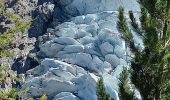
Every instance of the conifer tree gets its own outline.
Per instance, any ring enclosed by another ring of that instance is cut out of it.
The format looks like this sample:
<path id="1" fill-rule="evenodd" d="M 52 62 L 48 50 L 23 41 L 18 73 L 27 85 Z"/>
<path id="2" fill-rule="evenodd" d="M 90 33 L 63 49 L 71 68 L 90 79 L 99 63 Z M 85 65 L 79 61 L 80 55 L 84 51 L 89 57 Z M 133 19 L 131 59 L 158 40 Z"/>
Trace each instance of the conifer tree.
<path id="1" fill-rule="evenodd" d="M 110 96 L 106 93 L 103 81 L 103 78 L 100 78 L 99 82 L 97 84 L 97 88 L 96 86 L 98 100 L 112 100 Z"/>
<path id="2" fill-rule="evenodd" d="M 132 11 L 129 12 L 130 23 L 132 27 L 131 29 L 129 27 L 126 19 L 124 15 L 124 9 L 122 8 L 119 9 L 118 24 L 119 31 L 122 33 L 122 38 L 128 43 L 130 48 L 134 55 L 134 58 L 132 59 L 131 66 L 131 80 L 132 82 L 139 91 L 143 99 L 144 100 L 161 100 L 165 99 L 169 100 L 170 98 L 169 94 L 170 92 L 170 88 L 169 90 L 170 84 L 170 0 L 139 0 L 140 6 L 141 4 L 141 9 L 140 24 L 136 22 L 136 19 Z M 142 50 L 136 47 L 135 44 L 131 30 L 132 30 L 136 32 L 143 40 L 144 47 Z"/>
<path id="3" fill-rule="evenodd" d="M 130 90 L 130 87 L 128 83 L 129 81 L 129 73 L 127 69 L 128 68 L 123 68 L 123 70 L 121 74 L 119 80 L 120 78 L 119 89 L 120 93 L 119 93 L 121 100 L 134 100 L 134 94 L 132 90 L 131 88 Z"/>

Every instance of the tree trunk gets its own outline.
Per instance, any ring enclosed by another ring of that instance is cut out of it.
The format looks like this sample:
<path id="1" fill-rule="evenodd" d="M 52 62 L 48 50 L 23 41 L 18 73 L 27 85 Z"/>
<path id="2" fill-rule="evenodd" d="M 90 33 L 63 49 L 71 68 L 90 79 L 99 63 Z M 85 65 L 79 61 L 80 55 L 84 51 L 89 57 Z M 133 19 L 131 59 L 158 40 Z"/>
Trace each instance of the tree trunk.
<path id="1" fill-rule="evenodd" d="M 161 100 L 161 90 L 160 89 L 156 89 L 155 98 L 154 96 L 155 100 Z"/>

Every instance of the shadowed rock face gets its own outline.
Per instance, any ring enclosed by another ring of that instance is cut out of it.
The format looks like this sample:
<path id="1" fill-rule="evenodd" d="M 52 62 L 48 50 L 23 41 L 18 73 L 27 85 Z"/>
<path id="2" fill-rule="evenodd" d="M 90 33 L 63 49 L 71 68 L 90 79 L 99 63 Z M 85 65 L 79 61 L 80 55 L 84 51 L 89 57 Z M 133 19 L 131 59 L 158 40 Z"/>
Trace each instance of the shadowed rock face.
<path id="1" fill-rule="evenodd" d="M 40 65 L 28 71 L 27 72 L 26 82 L 22 85 L 22 89 L 29 87 L 30 89 L 25 97 L 27 98 L 30 96 L 39 97 L 44 94 L 47 94 L 49 99 L 52 100 L 70 100 L 97 100 L 96 91 L 95 87 L 99 75 L 103 76 L 105 85 L 108 93 L 116 100 L 119 100 L 118 93 L 118 85 L 119 81 L 118 78 L 123 68 L 123 66 L 128 67 L 129 61 L 131 59 L 126 56 L 130 53 L 125 44 L 125 42 L 121 38 L 117 28 L 117 18 L 118 12 L 116 11 L 120 6 L 124 6 L 126 10 L 138 11 L 138 4 L 133 0 L 124 1 L 120 0 L 51 0 L 50 3 L 45 3 L 43 7 L 42 12 L 38 19 L 41 23 L 36 23 L 34 28 L 43 32 L 42 29 L 46 31 L 45 33 L 41 33 L 41 35 L 34 34 L 38 38 L 40 51 L 37 54 L 37 56 L 42 57 L 41 62 L 38 62 L 40 59 L 35 62 L 41 64 Z M 54 5 L 54 7 L 49 14 L 48 12 L 50 8 L 47 7 L 47 10 L 45 7 L 50 5 Z M 51 21 L 50 25 L 53 27 L 47 28 L 49 27 L 46 22 L 48 22 Z M 43 8 L 46 12 L 43 12 Z M 46 27 L 42 26 L 46 24 Z M 36 32 L 40 32 L 35 30 L 34 30 Z"/>

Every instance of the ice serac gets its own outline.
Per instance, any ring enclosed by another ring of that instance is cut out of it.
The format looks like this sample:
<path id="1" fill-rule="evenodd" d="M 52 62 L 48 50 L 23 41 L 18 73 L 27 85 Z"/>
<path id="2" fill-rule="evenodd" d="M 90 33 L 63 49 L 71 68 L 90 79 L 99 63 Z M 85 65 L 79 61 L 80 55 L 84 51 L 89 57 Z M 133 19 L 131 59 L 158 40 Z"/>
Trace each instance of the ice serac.
<path id="1" fill-rule="evenodd" d="M 27 72 L 28 76 L 26 79 L 26 83 L 22 85 L 22 88 L 29 87 L 30 89 L 26 96 L 28 97 L 30 96 L 39 97 L 44 94 L 47 94 L 50 100 L 97 100 L 96 89 L 96 84 L 99 78 L 99 75 L 103 77 L 106 90 L 115 100 L 119 100 L 118 93 L 118 85 L 119 81 L 118 79 L 123 67 L 127 67 L 129 63 L 129 59 L 126 54 L 129 54 L 129 49 L 126 47 L 125 42 L 121 37 L 121 35 L 118 31 L 117 26 L 117 18 L 118 14 L 117 10 L 118 6 L 124 6 L 127 10 L 131 10 L 138 11 L 137 3 L 133 0 L 70 0 L 53 0 L 58 3 L 56 4 L 54 12 L 58 13 L 56 10 L 60 4 L 61 9 L 59 10 L 67 15 L 76 15 L 76 13 L 81 16 L 72 17 L 66 22 L 57 25 L 52 28 L 48 28 L 46 33 L 42 36 L 39 37 L 39 44 L 40 50 L 38 56 L 45 57 L 42 60 L 40 65 L 33 69 Z M 58 18 L 54 13 L 53 17 Z M 56 25 L 55 19 L 53 24 Z M 59 18 L 64 18 L 65 15 Z"/>
<path id="2" fill-rule="evenodd" d="M 82 99 L 87 100 L 96 100 L 96 91 L 95 86 L 96 88 L 96 82 L 98 78 L 98 77 L 93 74 L 94 73 L 89 73 L 82 68 L 78 66 L 69 64 L 58 60 L 50 59 L 46 59 L 42 61 L 41 65 L 29 71 L 28 70 L 28 74 L 32 73 L 31 74 L 36 77 L 32 77 L 30 76 L 27 81 L 22 87 L 24 88 L 29 87 L 29 92 L 26 97 L 33 96 L 35 97 L 40 96 L 45 93 L 46 94 L 47 94 L 50 99 L 59 100 L 67 100 L 65 99 L 69 97 L 72 98 L 74 100 L 78 100 Z M 88 94 L 88 98 L 86 97 Z"/>

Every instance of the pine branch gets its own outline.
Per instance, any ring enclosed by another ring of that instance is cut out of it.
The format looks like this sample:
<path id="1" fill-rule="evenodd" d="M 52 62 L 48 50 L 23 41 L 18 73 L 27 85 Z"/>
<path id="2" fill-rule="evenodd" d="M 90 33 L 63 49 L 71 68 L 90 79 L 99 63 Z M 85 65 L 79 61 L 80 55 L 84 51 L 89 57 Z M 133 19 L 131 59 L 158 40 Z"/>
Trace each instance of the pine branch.
<path id="1" fill-rule="evenodd" d="M 129 78 L 129 74 L 128 70 L 124 67 L 121 75 L 120 76 L 119 81 L 120 79 L 119 88 L 120 96 L 121 100 L 134 100 L 134 94 L 130 89 L 130 88 L 128 84 L 129 79 L 127 78 Z"/>
<path id="2" fill-rule="evenodd" d="M 119 30 L 122 34 L 122 38 L 124 38 L 124 39 L 130 46 L 133 52 L 138 52 L 138 50 L 135 45 L 135 42 L 134 42 L 132 34 L 129 29 L 127 23 L 126 19 L 124 15 L 124 10 L 121 6 L 119 9 L 119 17 L 118 15 L 119 20 L 117 24 Z"/>
<path id="3" fill-rule="evenodd" d="M 103 81 L 103 77 L 102 79 L 101 77 L 97 84 L 96 90 L 98 90 L 96 92 L 98 100 L 114 100 L 112 99 L 111 98 L 106 92 Z"/>
<path id="4" fill-rule="evenodd" d="M 135 19 L 134 15 L 132 11 L 129 11 L 129 16 L 131 20 L 131 26 L 132 26 L 134 31 L 139 34 L 139 37 L 140 35 L 143 39 L 144 37 L 140 28 L 139 27 L 138 23 L 136 21 L 136 17 Z"/>
<path id="5" fill-rule="evenodd" d="M 134 17 L 133 12 L 129 11 L 129 16 L 131 20 L 131 25 L 133 29 L 137 34 L 141 35 L 144 42 L 144 48 L 142 52 L 133 52 L 135 55 L 134 59 L 132 59 L 131 66 L 131 78 L 132 82 L 135 86 L 140 92 L 143 99 L 146 100 L 161 100 L 168 96 L 167 92 L 167 87 L 170 86 L 170 55 L 169 57 L 170 51 L 170 22 L 169 24 L 170 18 L 170 1 L 168 0 L 139 0 L 139 1 L 141 5 L 141 18 L 140 16 L 141 30 L 140 28 Z M 122 13 L 122 12 L 124 12 L 119 10 L 119 15 L 118 28 L 120 28 L 120 32 L 123 33 L 123 39 L 130 45 L 131 51 L 134 48 L 132 44 L 134 44 L 131 35 L 128 34 L 132 33 L 128 30 L 130 30 Z M 158 34 L 161 33 L 161 35 Z"/>

